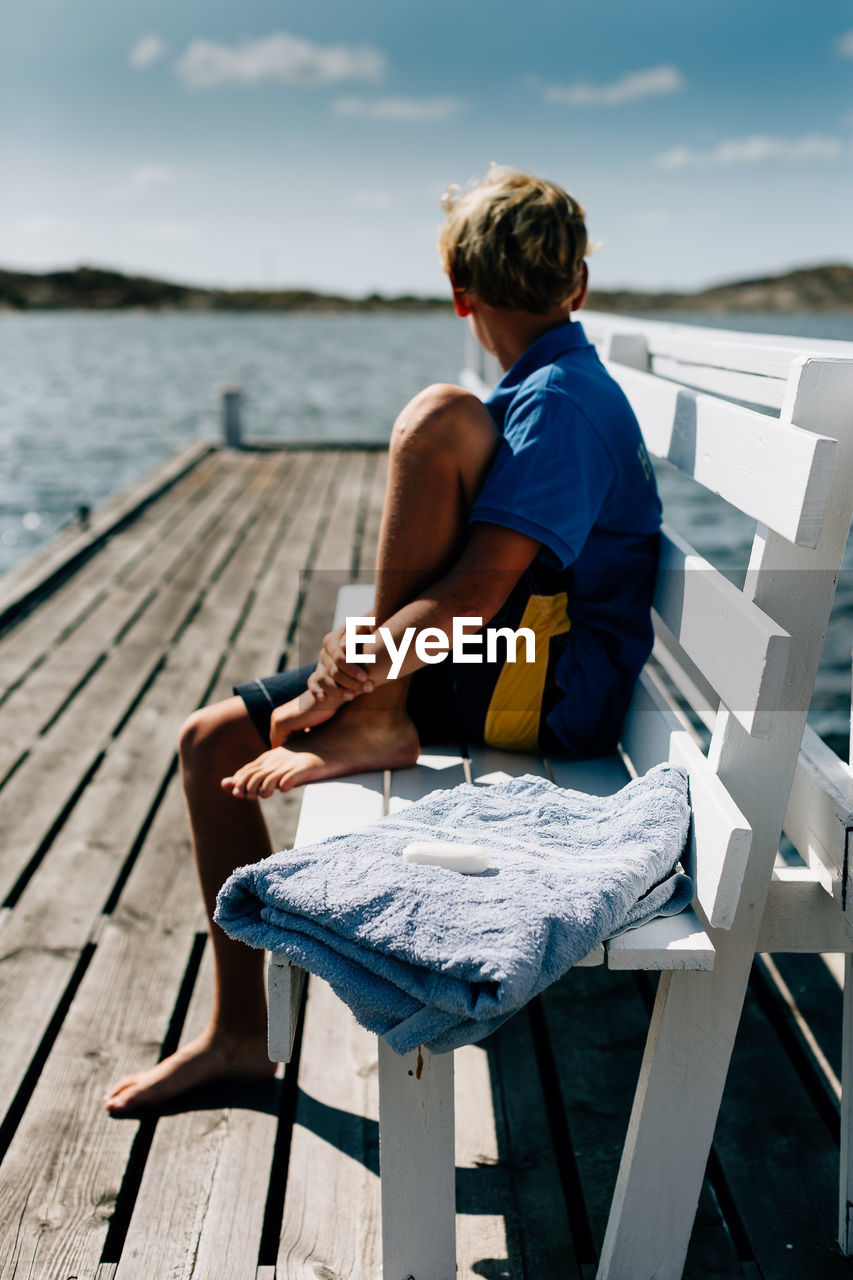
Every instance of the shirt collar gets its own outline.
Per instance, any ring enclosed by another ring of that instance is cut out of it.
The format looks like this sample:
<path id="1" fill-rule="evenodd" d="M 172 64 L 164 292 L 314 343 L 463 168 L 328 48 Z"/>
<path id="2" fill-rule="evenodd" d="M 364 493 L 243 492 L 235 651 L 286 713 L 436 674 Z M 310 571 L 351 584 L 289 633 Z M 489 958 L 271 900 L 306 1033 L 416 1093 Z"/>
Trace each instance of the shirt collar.
<path id="1" fill-rule="evenodd" d="M 495 398 L 510 389 L 514 389 L 526 378 L 540 368 L 552 363 L 560 356 L 570 351 L 591 346 L 579 321 L 568 321 L 547 331 L 530 345 L 522 355 L 504 374 L 494 389 L 489 399 Z"/>

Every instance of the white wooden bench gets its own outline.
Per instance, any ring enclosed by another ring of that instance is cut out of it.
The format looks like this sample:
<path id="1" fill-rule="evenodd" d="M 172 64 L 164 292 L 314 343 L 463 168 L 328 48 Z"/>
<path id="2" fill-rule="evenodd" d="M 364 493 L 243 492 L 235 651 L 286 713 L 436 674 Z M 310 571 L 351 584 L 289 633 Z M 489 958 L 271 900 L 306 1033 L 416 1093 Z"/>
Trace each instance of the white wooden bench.
<path id="1" fill-rule="evenodd" d="M 478 750 L 464 760 L 450 754 L 388 777 L 366 775 L 307 787 L 296 841 L 301 844 L 366 823 L 434 788 L 467 779 L 486 783 L 497 774 L 539 771 L 565 786 L 608 794 L 661 760 L 677 761 L 689 771 L 693 816 L 688 862 L 697 887 L 692 910 L 625 933 L 587 957 L 584 963 L 662 972 L 598 1272 L 599 1280 L 676 1280 L 681 1274 L 752 961 L 756 951 L 844 952 L 853 953 L 848 867 L 853 819 L 851 772 L 804 724 L 853 510 L 853 361 L 845 351 L 799 355 L 795 344 L 592 316 L 585 323 L 636 410 L 650 454 L 680 469 L 758 522 L 745 584 L 741 592 L 672 530 L 666 530 L 655 604 L 656 649 L 633 698 L 617 757 L 578 764 Z M 453 1054 L 396 1056 L 379 1041 L 383 1280 L 454 1280 L 454 1201 Z M 304 976 L 274 955 L 270 967 L 270 1057 L 289 1061 Z M 853 1108 L 846 1088 L 842 1114 L 840 1243 L 850 1253 L 853 1174 Z M 849 1083 L 853 1058 L 853 982 L 845 994 L 844 1083 Z M 792 869 L 776 865 L 782 825 L 806 864 Z M 340 614 L 364 613 L 363 599 L 342 595 Z M 734 398 L 779 409 L 778 418 L 730 402 Z M 692 722 L 699 720 L 710 731 L 710 747 L 703 753 Z M 486 384 L 470 369 L 465 382 L 479 392 Z"/>

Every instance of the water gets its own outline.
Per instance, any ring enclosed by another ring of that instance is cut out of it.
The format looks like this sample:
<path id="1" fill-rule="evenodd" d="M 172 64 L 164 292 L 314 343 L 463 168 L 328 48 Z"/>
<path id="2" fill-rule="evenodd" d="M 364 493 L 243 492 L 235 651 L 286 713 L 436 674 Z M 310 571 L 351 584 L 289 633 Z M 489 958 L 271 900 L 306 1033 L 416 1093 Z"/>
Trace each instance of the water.
<path id="1" fill-rule="evenodd" d="M 220 437 L 218 392 L 224 382 L 241 382 L 245 391 L 245 432 L 250 439 L 332 439 L 385 440 L 398 409 L 425 383 L 457 380 L 463 351 L 463 328 L 453 315 L 264 315 L 50 312 L 0 315 L 0 571 L 11 568 L 72 519 L 79 504 L 94 505 L 127 488 L 190 441 Z M 684 529 L 700 551 L 736 579 L 743 576 L 753 530 L 749 521 L 672 472 L 660 475 L 663 496 L 677 526 Z M 851 643 L 853 636 L 853 549 L 849 547 L 811 716 L 815 729 L 845 758 L 848 751 Z M 815 338 L 853 339 L 853 315 L 709 315 L 677 313 L 667 319 Z"/>

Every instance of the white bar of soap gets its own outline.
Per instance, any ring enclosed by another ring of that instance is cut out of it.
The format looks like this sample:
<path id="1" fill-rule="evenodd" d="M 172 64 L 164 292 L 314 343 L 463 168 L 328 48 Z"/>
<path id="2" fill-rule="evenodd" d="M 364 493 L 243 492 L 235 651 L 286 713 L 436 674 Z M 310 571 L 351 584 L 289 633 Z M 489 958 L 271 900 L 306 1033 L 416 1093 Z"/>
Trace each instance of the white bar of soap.
<path id="1" fill-rule="evenodd" d="M 404 861 L 408 863 L 437 866 L 457 871 L 462 874 L 479 874 L 487 870 L 490 864 L 489 851 L 485 846 L 453 843 L 445 841 L 418 841 L 410 844 L 404 848 L 402 856 Z"/>

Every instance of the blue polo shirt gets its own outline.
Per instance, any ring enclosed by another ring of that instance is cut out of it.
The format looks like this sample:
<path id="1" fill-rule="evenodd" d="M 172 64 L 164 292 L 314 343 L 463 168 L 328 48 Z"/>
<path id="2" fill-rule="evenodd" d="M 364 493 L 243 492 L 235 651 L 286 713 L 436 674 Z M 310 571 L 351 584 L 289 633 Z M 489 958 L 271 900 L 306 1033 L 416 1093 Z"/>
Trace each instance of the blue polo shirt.
<path id="1" fill-rule="evenodd" d="M 474 504 L 470 519 L 515 528 L 542 543 L 526 579 L 532 595 L 566 591 L 570 629 L 552 640 L 552 676 L 557 685 L 547 708 L 547 723 L 571 754 L 588 755 L 611 749 L 637 675 L 651 650 L 653 638 L 650 614 L 661 512 L 655 481 L 636 418 L 620 386 L 609 376 L 579 322 L 567 322 L 547 332 L 532 344 L 495 387 L 485 403 L 502 436 L 495 459 Z"/>

